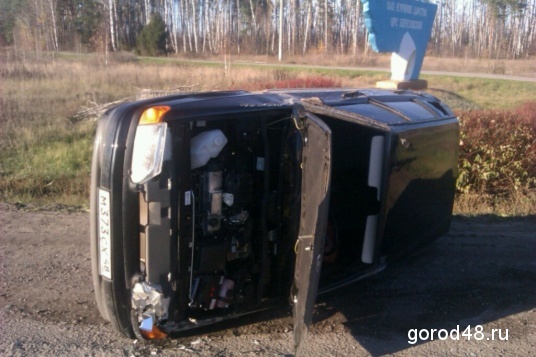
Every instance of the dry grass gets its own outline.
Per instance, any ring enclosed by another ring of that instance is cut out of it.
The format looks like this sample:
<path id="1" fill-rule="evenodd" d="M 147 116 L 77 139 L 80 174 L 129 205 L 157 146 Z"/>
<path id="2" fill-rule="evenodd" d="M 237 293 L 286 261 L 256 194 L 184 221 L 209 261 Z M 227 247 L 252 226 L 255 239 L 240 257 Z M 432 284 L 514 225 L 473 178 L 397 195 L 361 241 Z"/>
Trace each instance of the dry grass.
<path id="1" fill-rule="evenodd" d="M 422 69 L 427 70 L 467 73 L 478 73 L 499 74 L 532 77 L 536 77 L 536 61 L 534 58 L 525 60 L 504 60 L 482 59 L 463 58 L 435 57 L 426 57 Z"/>
<path id="2" fill-rule="evenodd" d="M 271 82 L 280 78 L 283 72 L 271 69 L 232 68 L 226 71 L 222 66 L 202 66 L 178 63 L 161 63 L 157 60 L 140 63 L 129 57 L 114 58 L 107 63 L 98 57 L 92 56 L 60 58 L 45 58 L 29 61 L 18 61 L 5 54 L 0 60 L 0 78 L 1 84 L 0 109 L 0 200 L 6 202 L 29 202 L 86 205 L 88 195 L 90 162 L 95 122 L 80 121 L 76 115 L 82 108 L 94 107 L 127 97 L 133 100 L 141 89 L 171 89 L 184 86 L 197 91 L 251 87 L 250 83 Z M 307 78 L 308 73 L 296 73 L 291 76 L 296 79 Z"/>
<path id="3" fill-rule="evenodd" d="M 423 65 L 423 70 L 469 73 L 478 73 L 501 74 L 532 77 L 536 77 L 536 62 L 535 58 L 520 60 L 507 60 L 485 59 L 440 57 L 426 56 Z M 356 55 L 347 54 L 315 52 L 311 51 L 306 56 L 296 55 L 292 56 L 284 55 L 284 63 L 291 64 L 318 65 L 330 66 L 390 68 L 390 54 L 380 53 L 369 51 L 366 55 L 361 53 Z M 279 63 L 276 56 L 266 56 L 241 55 L 231 57 L 232 61 L 237 62 L 241 61 L 272 64 Z M 222 56 L 218 57 L 207 57 L 205 59 L 222 60 Z M 188 57 L 178 57 L 181 58 L 190 58 Z"/>
<path id="4" fill-rule="evenodd" d="M 376 70 L 373 68 L 388 68 L 390 59 L 388 55 L 372 53 L 358 58 L 348 55 L 327 55 L 320 53 L 306 56 L 286 57 L 282 68 L 274 66 L 281 64 L 272 56 L 231 56 L 230 69 L 223 71 L 223 57 L 209 57 L 202 59 L 179 56 L 157 59 L 146 59 L 147 63 L 153 64 L 157 61 L 164 64 L 181 63 L 185 65 L 196 65 L 202 68 L 221 68 L 215 82 L 217 88 L 240 87 L 251 88 L 250 82 L 257 80 L 261 83 L 266 83 L 267 79 L 258 74 L 266 71 L 270 79 L 270 73 L 281 71 L 298 74 L 299 76 L 318 75 L 326 76 L 341 82 L 341 87 L 374 87 L 377 81 L 388 79 L 388 73 Z M 506 109 L 513 108 L 530 101 L 536 101 L 536 83 L 497 79 L 476 78 L 453 76 L 422 75 L 421 77 L 429 81 L 429 91 L 444 101 L 455 110 L 498 108 Z M 524 60 L 510 61 L 477 60 L 445 58 L 426 58 L 423 68 L 442 71 L 486 73 L 503 73 L 517 75 L 536 76 L 536 61 Z M 344 69 L 318 68 L 319 65 L 347 67 Z M 220 64 L 207 64 L 204 59 L 219 61 Z M 506 70 L 499 70 L 500 66 L 505 66 Z M 358 68 L 373 67 L 365 70 Z"/>
<path id="5" fill-rule="evenodd" d="M 255 83 L 277 83 L 291 80 L 295 83 L 332 83 L 346 87 L 368 87 L 385 78 L 385 73 L 350 70 L 313 70 L 305 68 L 250 67 L 239 62 L 243 60 L 264 61 L 263 58 L 232 58 L 231 66 L 226 69 L 223 64 L 192 64 L 178 61 L 174 58 L 154 59 L 140 59 L 128 54 L 118 54 L 107 60 L 101 56 L 62 54 L 53 59 L 49 57 L 23 61 L 7 52 L 0 52 L 0 201 L 45 204 L 52 203 L 86 206 L 88 193 L 90 162 L 95 123 L 75 120 L 75 114 L 83 108 L 92 107 L 124 98 L 134 98 L 141 88 L 170 89 L 185 86 L 196 91 L 204 91 L 235 88 L 256 89 Z M 437 77 L 433 87 L 441 89 L 432 92 L 455 108 L 479 107 L 483 96 L 493 105 L 510 104 L 516 99 L 504 96 L 505 81 L 494 82 L 490 90 L 483 94 L 481 87 L 468 80 Z M 350 56 L 329 56 L 317 54 L 304 58 L 286 59 L 290 62 L 316 64 L 334 64 L 342 66 L 388 66 L 389 58 L 384 55 L 374 55 L 356 60 Z M 457 199 L 456 212 L 499 212 L 501 205 L 476 197 L 463 196 Z M 504 212 L 534 212 L 535 197 L 519 195 L 514 203 L 521 208 Z M 519 86 L 508 89 L 521 98 L 536 98 L 534 86 Z M 319 82 L 312 82 L 310 78 L 320 78 Z M 462 97 L 452 93 L 463 93 Z"/>
<path id="6" fill-rule="evenodd" d="M 458 215 L 473 216 L 491 214 L 502 216 L 527 216 L 536 214 L 536 190 L 520 190 L 511 192 L 509 195 L 503 196 L 472 193 L 458 194 L 455 201 L 453 213 Z"/>

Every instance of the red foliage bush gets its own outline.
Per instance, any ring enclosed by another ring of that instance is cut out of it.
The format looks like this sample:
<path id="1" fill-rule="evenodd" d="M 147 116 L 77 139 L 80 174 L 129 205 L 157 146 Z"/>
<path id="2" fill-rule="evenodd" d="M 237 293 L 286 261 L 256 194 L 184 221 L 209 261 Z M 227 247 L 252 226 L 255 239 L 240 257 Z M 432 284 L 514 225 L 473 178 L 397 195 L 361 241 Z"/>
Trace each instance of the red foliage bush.
<path id="1" fill-rule="evenodd" d="M 467 192 L 498 194 L 507 194 L 513 190 L 536 187 L 536 102 L 530 102 L 512 110 L 480 110 L 463 112 L 459 114 L 461 129 L 461 139 L 459 163 L 460 172 L 457 183 L 458 191 Z"/>

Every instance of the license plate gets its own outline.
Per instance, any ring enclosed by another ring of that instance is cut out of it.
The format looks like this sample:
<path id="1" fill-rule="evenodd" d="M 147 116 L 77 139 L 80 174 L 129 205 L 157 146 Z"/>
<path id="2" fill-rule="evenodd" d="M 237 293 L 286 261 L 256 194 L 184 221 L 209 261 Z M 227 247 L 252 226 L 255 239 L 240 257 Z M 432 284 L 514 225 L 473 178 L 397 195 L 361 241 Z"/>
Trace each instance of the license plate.
<path id="1" fill-rule="evenodd" d="M 111 261 L 111 230 L 110 207 L 110 196 L 109 192 L 101 189 L 99 189 L 99 194 L 98 215 L 99 221 L 98 225 L 99 251 L 99 274 L 104 277 L 112 280 Z"/>

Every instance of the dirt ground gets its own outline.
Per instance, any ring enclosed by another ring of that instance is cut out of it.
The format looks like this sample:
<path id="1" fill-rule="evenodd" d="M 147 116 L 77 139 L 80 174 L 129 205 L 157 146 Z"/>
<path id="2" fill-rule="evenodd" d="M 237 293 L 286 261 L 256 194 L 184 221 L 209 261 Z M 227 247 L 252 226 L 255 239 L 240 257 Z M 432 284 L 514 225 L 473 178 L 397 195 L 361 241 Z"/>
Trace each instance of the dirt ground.
<path id="1" fill-rule="evenodd" d="M 390 266 L 383 273 L 318 298 L 313 322 L 307 342 L 307 355 L 330 356 L 393 355 L 397 356 L 430 355 L 488 356 L 494 355 L 521 356 L 533 355 L 536 349 L 536 216 L 525 218 L 478 217 L 474 218 L 455 217 L 450 233 L 419 254 Z M 94 300 L 90 269 L 88 213 L 70 213 L 59 211 L 30 212 L 3 205 L 0 209 L 0 356 L 246 356 L 250 355 L 289 356 L 293 351 L 291 309 L 285 308 L 227 322 L 155 344 L 148 345 L 119 336 L 100 318 Z M 439 340 L 436 332 L 434 340 L 418 341 L 411 345 L 413 328 L 424 338 L 431 329 L 453 331 L 459 329 L 459 338 Z M 473 334 L 471 340 L 461 334 L 469 325 Z"/>

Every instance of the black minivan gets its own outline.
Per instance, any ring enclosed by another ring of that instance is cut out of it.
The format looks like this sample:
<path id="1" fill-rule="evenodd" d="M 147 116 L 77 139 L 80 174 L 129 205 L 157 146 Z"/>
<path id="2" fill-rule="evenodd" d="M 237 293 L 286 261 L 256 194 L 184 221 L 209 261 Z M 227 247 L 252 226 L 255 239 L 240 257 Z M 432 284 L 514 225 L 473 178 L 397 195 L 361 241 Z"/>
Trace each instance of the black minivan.
<path id="1" fill-rule="evenodd" d="M 460 124 L 449 108 L 429 94 L 408 91 L 340 89 L 301 89 L 257 92 L 234 91 L 176 95 L 123 104 L 107 111 L 99 121 L 94 147 L 91 183 L 91 248 L 94 286 L 100 314 L 117 330 L 128 337 L 152 339 L 290 302 L 293 306 L 296 350 L 303 344 L 317 294 L 343 286 L 381 270 L 387 262 L 411 253 L 447 232 L 450 224 L 454 197 Z"/>

